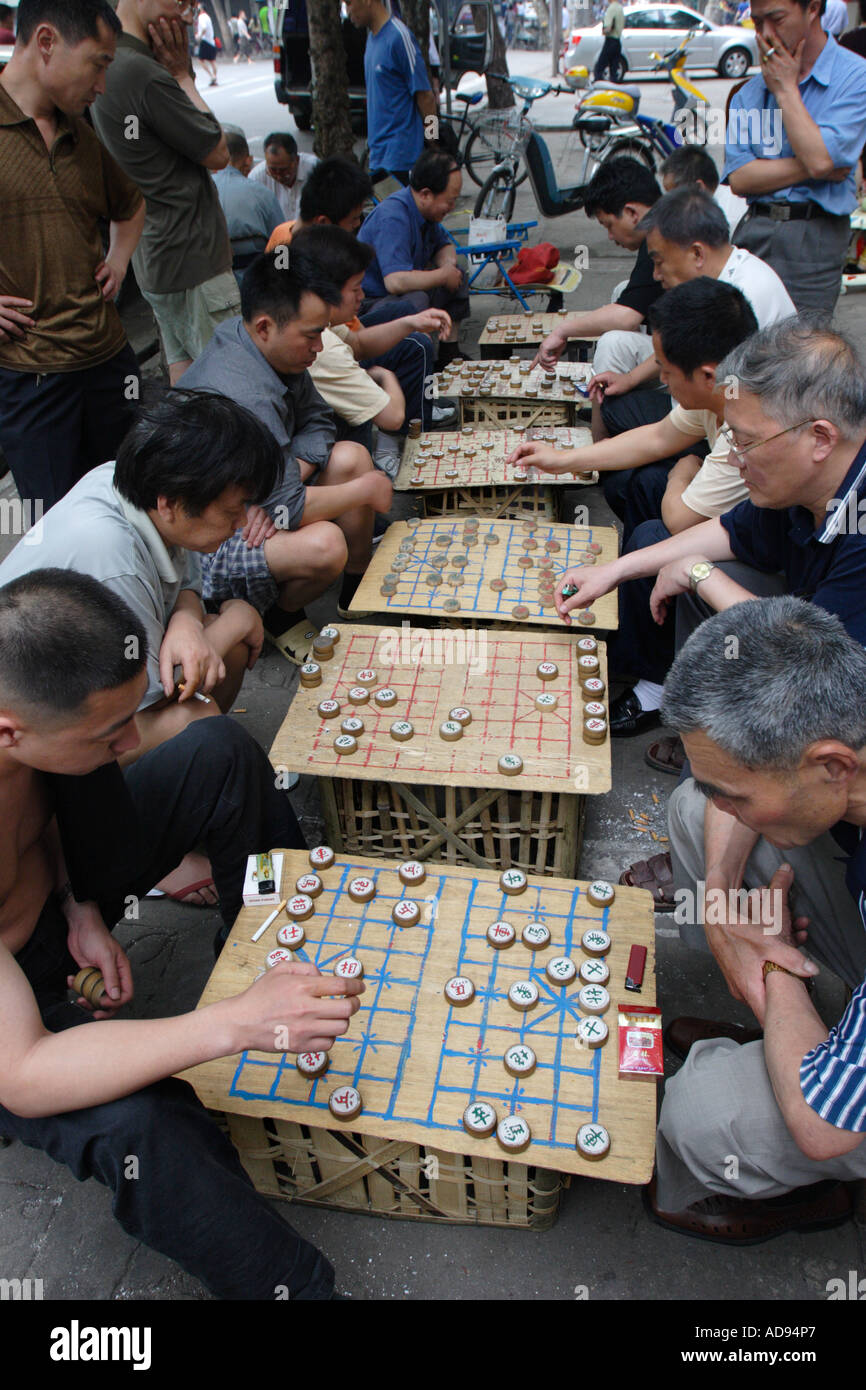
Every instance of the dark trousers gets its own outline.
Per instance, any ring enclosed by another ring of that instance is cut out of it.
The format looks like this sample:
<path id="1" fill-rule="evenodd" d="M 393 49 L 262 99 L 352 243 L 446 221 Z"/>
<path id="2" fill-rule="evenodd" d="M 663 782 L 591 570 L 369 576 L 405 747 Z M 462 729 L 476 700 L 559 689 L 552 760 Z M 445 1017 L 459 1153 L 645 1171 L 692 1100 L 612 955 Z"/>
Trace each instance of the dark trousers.
<path id="1" fill-rule="evenodd" d="M 44 375 L 0 369 L 0 443 L 22 500 L 40 503 L 44 512 L 61 499 L 88 470 L 115 458 L 118 447 L 132 422 L 139 394 L 139 367 L 134 353 L 128 344 L 112 358 L 96 367 Z"/>
<path id="2" fill-rule="evenodd" d="M 619 630 L 608 635 L 608 663 L 611 672 L 663 683 L 674 657 L 676 629 L 672 606 L 662 626 L 655 623 L 648 603 L 655 583 L 655 575 L 644 579 L 629 580 L 619 586 Z M 630 553 L 669 538 L 670 534 L 662 522 L 657 520 L 645 522 L 637 527 L 628 543 L 623 548 L 623 553 Z M 637 477 L 646 472 L 647 468 L 636 470 Z"/>
<path id="3" fill-rule="evenodd" d="M 426 387 L 435 370 L 435 354 L 432 340 L 427 334 L 413 332 L 386 353 L 378 357 L 366 360 L 361 364 L 365 368 L 378 365 L 391 369 L 397 377 L 405 396 L 406 410 L 403 433 L 411 419 L 421 419 L 424 431 L 432 427 L 431 409 L 433 401 L 427 398 Z M 399 297 L 390 297 L 371 302 L 373 307 L 361 315 L 362 324 L 367 327 L 391 321 L 422 310 L 426 306 L 418 305 L 407 309 Z"/>
<path id="4" fill-rule="evenodd" d="M 254 1189 L 235 1152 L 186 1083 L 169 1078 L 116 1101 L 48 1117 L 22 1118 L 0 1107 L 0 1130 L 66 1165 L 80 1182 L 92 1176 L 111 1189 L 114 1215 L 127 1233 L 171 1258 L 222 1299 L 275 1299 L 277 1287 L 284 1286 L 293 1300 L 328 1299 L 333 1291 L 333 1270 L 325 1258 L 295 1232 Z M 146 755 L 125 776 L 146 835 L 137 878 L 129 880 L 129 892 L 143 892 L 202 840 L 211 856 L 224 915 L 236 910 L 246 852 L 301 842 L 285 793 L 277 791 L 268 759 L 252 738 L 225 717 L 195 722 L 184 734 Z M 34 992 L 46 1028 L 53 1033 L 78 1025 L 100 1026 L 67 999 L 66 977 L 79 968 L 67 950 L 67 925 L 52 897 L 46 904 L 31 938 L 16 958 Z M 79 802 L 79 820 L 83 823 L 93 809 Z M 137 1158 L 137 1177 L 130 1176 L 130 1156 Z"/>
<path id="5" fill-rule="evenodd" d="M 429 293 L 423 291 L 412 291 L 400 296 L 387 295 L 379 298 L 366 298 L 361 304 L 360 317 L 365 324 L 377 323 L 420 312 L 430 307 L 444 309 L 456 323 L 468 317 L 470 310 L 468 282 L 464 269 L 460 286 L 456 292 L 439 286 Z"/>
<path id="6" fill-rule="evenodd" d="M 374 185 L 388 177 L 392 177 L 405 187 L 409 182 L 410 169 L 393 170 L 384 168 L 380 168 L 370 172 L 371 181 Z"/>
<path id="7" fill-rule="evenodd" d="M 593 77 L 597 82 L 605 73 L 609 73 L 611 80 L 617 81 L 619 77 L 619 68 L 621 57 L 621 40 L 608 35 L 604 40 L 602 48 L 594 68 Z"/>
<path id="8" fill-rule="evenodd" d="M 781 278 L 799 313 L 808 311 L 823 315 L 829 321 L 841 289 L 841 276 L 850 239 L 850 224 L 848 216 L 831 216 L 781 222 L 766 216 L 749 214 L 738 223 L 732 237 L 733 244 L 750 251 L 771 266 Z"/>

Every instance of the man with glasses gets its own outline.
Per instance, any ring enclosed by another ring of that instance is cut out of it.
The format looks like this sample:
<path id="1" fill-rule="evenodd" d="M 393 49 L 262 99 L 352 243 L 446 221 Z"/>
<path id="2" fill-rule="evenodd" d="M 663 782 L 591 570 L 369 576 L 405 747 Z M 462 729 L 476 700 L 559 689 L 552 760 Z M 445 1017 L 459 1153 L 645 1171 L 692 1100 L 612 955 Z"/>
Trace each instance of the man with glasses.
<path id="1" fill-rule="evenodd" d="M 146 218 L 141 242 L 133 263 L 138 284 L 156 316 L 173 386 L 208 343 L 218 323 L 239 313 L 240 295 L 232 269 L 232 252 L 226 223 L 210 173 L 226 167 L 230 156 L 220 124 L 196 89 L 189 52 L 189 32 L 195 17 L 195 0 L 120 0 L 116 11 L 123 28 L 105 90 L 94 105 L 94 123 L 101 140 L 146 196 Z"/>

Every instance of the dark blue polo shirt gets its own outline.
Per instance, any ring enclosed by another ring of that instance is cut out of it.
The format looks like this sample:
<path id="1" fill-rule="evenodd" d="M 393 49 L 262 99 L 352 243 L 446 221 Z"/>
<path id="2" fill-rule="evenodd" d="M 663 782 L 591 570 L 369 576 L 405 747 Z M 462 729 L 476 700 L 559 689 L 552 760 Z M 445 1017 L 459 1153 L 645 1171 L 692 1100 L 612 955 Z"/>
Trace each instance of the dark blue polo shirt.
<path id="1" fill-rule="evenodd" d="M 784 572 L 789 594 L 814 602 L 838 616 L 852 637 L 866 647 L 866 501 L 860 511 L 860 498 L 866 498 L 866 443 L 858 453 L 822 525 L 816 530 L 812 513 L 801 506 L 780 510 L 755 507 L 748 499 L 720 517 L 736 559 L 767 573 Z"/>
<path id="2" fill-rule="evenodd" d="M 440 223 L 427 221 L 419 212 L 410 187 L 405 187 L 385 198 L 368 216 L 358 234 L 358 239 L 372 247 L 377 255 L 367 269 L 362 285 L 364 295 L 371 299 L 386 297 L 388 293 L 384 283 L 384 276 L 397 272 L 428 269 L 435 253 L 450 240 Z"/>

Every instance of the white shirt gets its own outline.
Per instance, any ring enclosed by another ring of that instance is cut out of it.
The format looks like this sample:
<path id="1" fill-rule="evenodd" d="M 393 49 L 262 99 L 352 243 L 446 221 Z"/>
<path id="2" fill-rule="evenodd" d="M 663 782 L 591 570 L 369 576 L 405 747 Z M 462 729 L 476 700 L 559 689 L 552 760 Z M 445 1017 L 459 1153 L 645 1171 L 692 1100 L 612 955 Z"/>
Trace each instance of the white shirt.
<path id="1" fill-rule="evenodd" d="M 208 43 L 214 46 L 214 32 L 213 23 L 206 11 L 202 11 L 198 16 L 196 27 L 196 39 L 199 41 L 203 40 Z"/>
<path id="2" fill-rule="evenodd" d="M 244 20 L 239 17 L 237 22 L 238 26 L 238 36 L 242 39 L 249 39 L 249 31 L 245 20 Z"/>
<path id="3" fill-rule="evenodd" d="M 268 175 L 265 161 L 261 162 L 253 168 L 249 176 L 250 181 L 264 186 L 275 195 L 285 215 L 285 220 L 297 219 L 299 212 L 300 196 L 304 182 L 318 161 L 314 155 L 301 152 L 299 156 L 299 165 L 296 180 L 291 188 L 286 187 Z"/>
<path id="4" fill-rule="evenodd" d="M 742 248 L 734 247 L 729 258 L 718 279 L 739 289 L 749 302 L 757 319 L 759 328 L 764 328 L 796 313 L 795 306 L 778 274 L 765 262 Z"/>
<path id="5" fill-rule="evenodd" d="M 837 38 L 845 32 L 849 24 L 847 5 L 841 0 L 827 0 L 825 12 L 821 19 L 822 26 L 827 33 Z"/>
<path id="6" fill-rule="evenodd" d="M 744 198 L 734 194 L 728 185 L 719 184 L 713 196 L 714 201 L 720 206 L 727 220 L 732 235 L 739 222 L 748 210 L 748 201 Z"/>

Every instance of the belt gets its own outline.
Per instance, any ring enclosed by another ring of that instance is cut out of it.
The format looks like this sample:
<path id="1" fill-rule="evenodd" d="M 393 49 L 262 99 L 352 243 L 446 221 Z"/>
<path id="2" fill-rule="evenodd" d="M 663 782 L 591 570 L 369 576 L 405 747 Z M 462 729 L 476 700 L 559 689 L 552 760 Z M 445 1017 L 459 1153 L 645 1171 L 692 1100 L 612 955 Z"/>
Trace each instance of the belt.
<path id="1" fill-rule="evenodd" d="M 817 217 L 822 217 L 826 218 L 835 216 L 815 202 L 809 201 L 792 203 L 783 201 L 761 202 L 753 202 L 749 205 L 748 216 L 765 216 L 774 221 L 806 220 Z"/>

